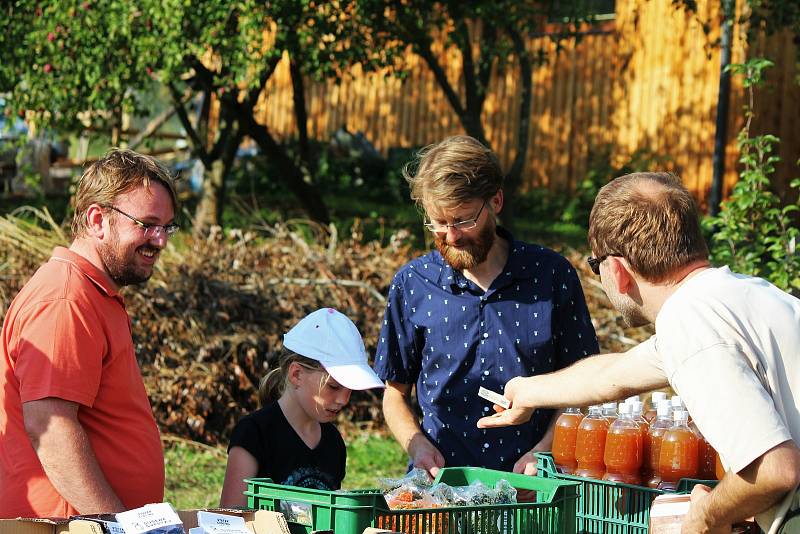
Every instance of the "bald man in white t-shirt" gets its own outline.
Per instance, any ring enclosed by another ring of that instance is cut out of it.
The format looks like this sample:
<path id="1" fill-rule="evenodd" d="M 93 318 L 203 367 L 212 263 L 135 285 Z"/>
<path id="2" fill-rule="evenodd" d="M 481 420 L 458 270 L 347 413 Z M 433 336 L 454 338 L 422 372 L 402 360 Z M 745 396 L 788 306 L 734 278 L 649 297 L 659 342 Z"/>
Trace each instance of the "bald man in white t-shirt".
<path id="1" fill-rule="evenodd" d="M 692 196 L 674 175 L 663 173 L 635 173 L 615 179 L 599 192 L 590 218 L 589 239 L 594 256 L 588 261 L 614 306 L 631 327 L 655 322 L 656 335 L 626 353 L 591 357 L 557 373 L 510 380 L 504 390 L 505 396 L 512 401 L 512 408 L 480 420 L 477 426 L 487 428 L 525 422 L 535 408 L 585 405 L 670 386 L 682 397 L 699 430 L 718 452 L 727 473 L 713 491 L 703 485 L 694 489 L 690 509 L 682 526 L 682 532 L 730 532 L 730 525 L 752 516 L 768 534 L 799 532 L 800 438 L 800 300 L 761 279 L 733 273 L 727 267 L 711 268 Z"/>

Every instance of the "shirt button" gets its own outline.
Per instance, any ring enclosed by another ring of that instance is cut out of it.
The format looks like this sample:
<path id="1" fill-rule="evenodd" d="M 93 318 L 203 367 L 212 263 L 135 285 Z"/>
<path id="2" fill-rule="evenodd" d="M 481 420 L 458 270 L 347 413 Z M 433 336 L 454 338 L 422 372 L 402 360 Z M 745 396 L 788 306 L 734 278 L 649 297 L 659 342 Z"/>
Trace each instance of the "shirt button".
<path id="1" fill-rule="evenodd" d="M 489 443 L 484 443 L 483 446 L 485 448 L 489 448 Z"/>
<path id="2" fill-rule="evenodd" d="M 485 370 L 483 374 L 487 376 L 491 373 L 487 370 Z"/>
<path id="3" fill-rule="evenodd" d="M 489 334 L 488 333 L 484 333 L 483 336 L 484 338 L 488 338 L 489 336 Z"/>
<path id="4" fill-rule="evenodd" d="M 489 407 L 488 406 L 484 406 L 483 410 L 484 412 L 488 412 L 489 411 Z"/>

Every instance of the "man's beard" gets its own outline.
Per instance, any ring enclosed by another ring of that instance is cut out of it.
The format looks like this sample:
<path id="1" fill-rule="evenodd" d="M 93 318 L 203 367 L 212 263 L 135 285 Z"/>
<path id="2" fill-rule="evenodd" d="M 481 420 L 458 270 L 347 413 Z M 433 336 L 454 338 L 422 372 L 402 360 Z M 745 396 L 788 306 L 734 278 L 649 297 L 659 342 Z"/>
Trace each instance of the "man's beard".
<path id="1" fill-rule="evenodd" d="M 138 249 L 134 249 L 127 254 L 121 248 L 118 236 L 115 235 L 113 241 L 107 244 L 101 245 L 98 249 L 99 254 L 107 272 L 116 285 L 120 287 L 131 285 L 145 283 L 152 275 L 153 269 L 146 270 L 138 269 L 133 264 Z M 138 248 L 153 250 L 156 253 L 160 252 L 156 248 L 145 244 Z"/>
<path id="2" fill-rule="evenodd" d="M 447 263 L 456 270 L 461 271 L 471 269 L 484 262 L 487 258 L 495 239 L 495 225 L 487 223 L 483 227 L 474 237 L 464 238 L 465 233 L 462 233 L 461 246 L 457 248 L 451 245 L 447 244 L 446 235 L 437 234 L 434 240 L 434 244 Z"/>

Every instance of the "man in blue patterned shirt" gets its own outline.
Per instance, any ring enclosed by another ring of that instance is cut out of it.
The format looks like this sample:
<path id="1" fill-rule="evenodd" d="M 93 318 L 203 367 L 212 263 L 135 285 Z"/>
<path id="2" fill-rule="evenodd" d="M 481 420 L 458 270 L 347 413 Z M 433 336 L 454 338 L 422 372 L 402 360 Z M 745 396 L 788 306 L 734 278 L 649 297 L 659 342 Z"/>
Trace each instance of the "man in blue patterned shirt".
<path id="1" fill-rule="evenodd" d="M 577 273 L 564 257 L 548 249 L 514 240 L 508 231 L 497 225 L 496 218 L 503 206 L 502 173 L 493 153 L 472 137 L 455 136 L 423 150 L 418 156 L 416 172 L 405 171 L 412 197 L 427 215 L 426 227 L 434 234 L 435 250 L 404 265 L 395 276 L 390 289 L 376 356 L 375 370 L 387 385 L 383 400 L 384 415 L 393 434 L 408 453 L 414 465 L 435 474 L 443 466 L 476 466 L 534 474 L 535 466 L 534 451 L 550 450 L 555 411 L 539 409 L 529 423 L 515 427 L 489 430 L 476 428 L 476 421 L 491 412 L 492 403 L 477 397 L 479 386 L 500 392 L 511 377 L 553 372 L 599 350 Z M 411 405 L 411 391 L 414 384 L 422 419 L 421 424 Z"/>

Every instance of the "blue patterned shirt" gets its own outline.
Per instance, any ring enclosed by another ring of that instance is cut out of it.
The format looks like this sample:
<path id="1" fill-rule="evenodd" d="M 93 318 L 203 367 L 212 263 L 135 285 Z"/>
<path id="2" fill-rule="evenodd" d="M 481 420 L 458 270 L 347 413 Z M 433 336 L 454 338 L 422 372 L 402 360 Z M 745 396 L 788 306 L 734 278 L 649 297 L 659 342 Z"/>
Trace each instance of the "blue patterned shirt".
<path id="1" fill-rule="evenodd" d="M 491 403 L 477 396 L 480 386 L 502 393 L 505 383 L 513 377 L 547 373 L 566 367 L 581 358 L 600 351 L 576 271 L 564 257 L 546 248 L 514 240 L 505 229 L 498 227 L 497 235 L 510 241 L 509 256 L 505 267 L 486 292 L 448 265 L 437 250 L 403 265 L 394 278 L 390 289 L 375 360 L 375 370 L 382 379 L 405 384 L 416 384 L 416 395 L 422 415 L 422 430 L 443 455 L 447 466 L 477 466 L 510 471 L 517 460 L 541 440 L 553 415 L 553 410 L 537 409 L 528 424 L 498 429 L 477 429 L 476 421 L 491 413 Z"/>

